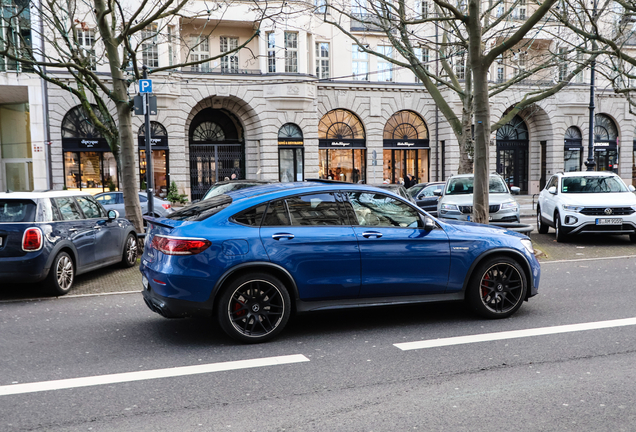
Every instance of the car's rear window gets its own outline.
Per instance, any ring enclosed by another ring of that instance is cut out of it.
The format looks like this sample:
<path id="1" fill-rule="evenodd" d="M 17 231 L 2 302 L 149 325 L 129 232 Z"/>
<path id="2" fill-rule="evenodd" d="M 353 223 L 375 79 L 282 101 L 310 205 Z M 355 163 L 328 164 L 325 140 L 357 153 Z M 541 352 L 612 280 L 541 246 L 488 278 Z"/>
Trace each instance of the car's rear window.
<path id="1" fill-rule="evenodd" d="M 178 210 L 167 216 L 167 218 L 182 221 L 202 221 L 219 212 L 228 206 L 232 203 L 232 198 L 227 195 L 219 195 L 191 205 Z"/>
<path id="2" fill-rule="evenodd" d="M 32 200 L 22 199 L 0 199 L 0 222 L 34 222 L 35 220 L 36 210 L 37 206 Z"/>

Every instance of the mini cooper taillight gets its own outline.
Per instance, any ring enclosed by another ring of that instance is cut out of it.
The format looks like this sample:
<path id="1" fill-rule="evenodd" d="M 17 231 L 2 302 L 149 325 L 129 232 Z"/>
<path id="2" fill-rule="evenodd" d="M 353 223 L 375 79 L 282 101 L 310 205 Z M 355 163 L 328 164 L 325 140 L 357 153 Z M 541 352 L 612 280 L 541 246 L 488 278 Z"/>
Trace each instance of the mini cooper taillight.
<path id="1" fill-rule="evenodd" d="M 22 246 L 23 251 L 29 252 L 36 251 L 40 250 L 42 246 L 42 231 L 38 228 L 28 228 L 24 233 L 23 237 Z"/>
<path id="2" fill-rule="evenodd" d="M 211 242 L 205 239 L 193 238 L 167 237 L 167 236 L 156 235 L 152 240 L 151 247 L 167 255 L 192 255 L 200 253 L 206 249 L 211 245 Z"/>

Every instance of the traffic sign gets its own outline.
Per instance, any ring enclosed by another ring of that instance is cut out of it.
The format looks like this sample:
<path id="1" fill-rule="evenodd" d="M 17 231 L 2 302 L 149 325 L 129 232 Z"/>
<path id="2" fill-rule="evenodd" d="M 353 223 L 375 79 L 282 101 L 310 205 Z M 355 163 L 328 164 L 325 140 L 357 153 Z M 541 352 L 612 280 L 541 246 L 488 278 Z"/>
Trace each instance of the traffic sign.
<path id="1" fill-rule="evenodd" d="M 150 79 L 141 79 L 139 82 L 139 92 L 142 93 L 152 93 L 152 80 Z"/>

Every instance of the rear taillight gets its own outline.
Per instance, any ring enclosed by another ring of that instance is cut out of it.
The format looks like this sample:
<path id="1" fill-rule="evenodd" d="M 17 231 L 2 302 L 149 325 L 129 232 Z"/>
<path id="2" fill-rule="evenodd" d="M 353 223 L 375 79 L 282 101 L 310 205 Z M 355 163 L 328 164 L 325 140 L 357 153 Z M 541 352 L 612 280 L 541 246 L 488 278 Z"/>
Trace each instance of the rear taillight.
<path id="1" fill-rule="evenodd" d="M 162 207 L 166 210 L 170 209 L 171 207 L 171 205 L 166 203 L 162 204 Z"/>
<path id="2" fill-rule="evenodd" d="M 210 241 L 203 239 L 190 238 L 168 237 L 157 235 L 152 238 L 151 247 L 167 255 L 192 255 L 197 254 L 205 250 L 211 245 Z"/>
<path id="3" fill-rule="evenodd" d="M 22 249 L 27 252 L 36 251 L 40 250 L 42 246 L 42 231 L 38 228 L 29 228 L 24 232 L 22 244 Z"/>

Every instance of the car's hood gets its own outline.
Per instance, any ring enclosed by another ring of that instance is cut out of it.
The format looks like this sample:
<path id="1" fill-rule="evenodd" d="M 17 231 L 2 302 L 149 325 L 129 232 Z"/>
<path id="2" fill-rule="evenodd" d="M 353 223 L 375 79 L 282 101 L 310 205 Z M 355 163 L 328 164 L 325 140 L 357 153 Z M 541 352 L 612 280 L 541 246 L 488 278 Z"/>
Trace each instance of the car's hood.
<path id="1" fill-rule="evenodd" d="M 469 194 L 463 195 L 460 194 L 456 195 L 448 195 L 443 197 L 441 201 L 445 204 L 455 204 L 464 206 L 469 205 L 473 205 L 473 195 Z M 493 193 L 489 195 L 489 204 L 492 205 L 500 204 L 504 202 L 508 202 L 515 199 L 511 195 L 503 193 Z"/>
<path id="2" fill-rule="evenodd" d="M 629 206 L 636 205 L 636 195 L 631 192 L 618 192 L 614 193 L 565 193 L 561 194 L 561 200 L 564 205 L 577 205 L 593 207 L 597 206 L 599 207 L 610 206 L 614 207 L 619 206 Z"/>
<path id="3" fill-rule="evenodd" d="M 478 234 L 488 235 L 505 234 L 520 238 L 528 238 L 527 236 L 515 231 L 507 230 L 504 228 L 493 225 L 479 224 L 472 222 L 444 219 L 443 222 L 444 223 L 459 231 L 480 235 Z"/>

